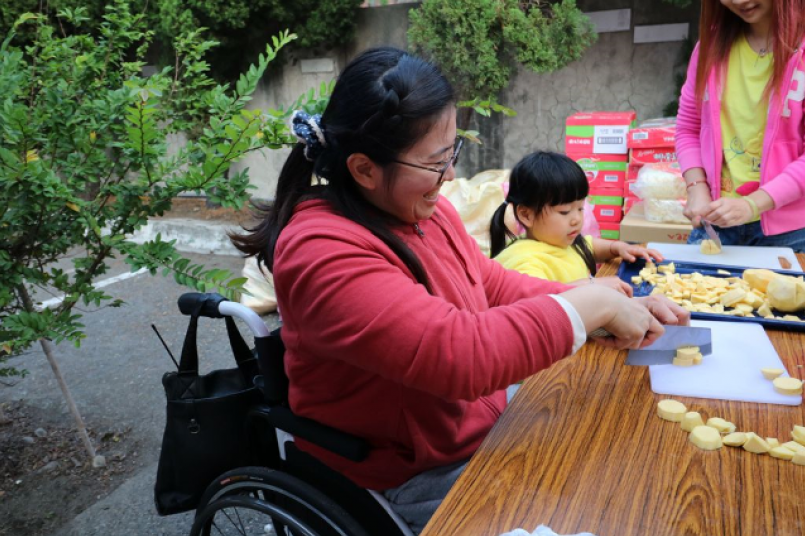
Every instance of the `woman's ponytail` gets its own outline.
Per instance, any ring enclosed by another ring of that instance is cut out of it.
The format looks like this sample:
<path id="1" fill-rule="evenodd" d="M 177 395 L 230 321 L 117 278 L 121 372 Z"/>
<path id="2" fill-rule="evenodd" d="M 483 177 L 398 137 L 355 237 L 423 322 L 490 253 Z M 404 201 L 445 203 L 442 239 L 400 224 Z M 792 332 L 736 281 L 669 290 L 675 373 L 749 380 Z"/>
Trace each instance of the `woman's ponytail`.
<path id="1" fill-rule="evenodd" d="M 507 238 L 513 240 L 517 238 L 507 227 L 505 223 L 505 214 L 509 203 L 503 202 L 498 208 L 493 215 L 490 222 L 490 257 L 493 258 L 499 254 L 506 246 Z"/>
<path id="2" fill-rule="evenodd" d="M 254 204 L 257 213 L 263 215 L 259 224 L 252 228 L 247 228 L 248 234 L 238 234 L 230 233 L 229 237 L 236 248 L 248 256 L 256 256 L 259 264 L 265 265 L 273 273 L 274 250 L 280 233 L 292 216 L 294 208 L 312 189 L 311 184 L 315 164 L 307 159 L 304 153 L 305 145 L 297 142 L 284 164 L 278 180 L 274 204 Z"/>

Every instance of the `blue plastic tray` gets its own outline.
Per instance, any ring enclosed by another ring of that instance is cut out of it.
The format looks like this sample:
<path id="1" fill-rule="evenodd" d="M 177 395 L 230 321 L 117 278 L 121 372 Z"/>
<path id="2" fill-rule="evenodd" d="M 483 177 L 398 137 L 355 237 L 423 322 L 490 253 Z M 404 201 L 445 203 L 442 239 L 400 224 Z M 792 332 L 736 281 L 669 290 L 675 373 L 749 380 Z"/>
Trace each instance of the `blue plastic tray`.
<path id="1" fill-rule="evenodd" d="M 789 331 L 805 332 L 805 322 L 786 320 L 768 319 L 760 317 L 739 317 L 714 313 L 691 312 L 691 318 L 695 319 L 721 321 L 758 323 L 767 328 Z M 747 268 L 698 263 L 680 262 L 667 259 L 657 265 L 659 266 L 673 262 L 675 266 L 675 273 L 680 274 L 698 272 L 706 276 L 720 277 L 724 278 L 731 277 L 741 277 L 743 272 Z M 635 297 L 648 296 L 655 286 L 645 281 L 639 285 L 634 285 L 631 280 L 634 276 L 639 275 L 640 270 L 645 267 L 646 261 L 641 258 L 633 263 L 622 261 L 616 275 L 621 279 L 633 287 Z M 776 273 L 793 276 L 801 276 L 805 277 L 805 273 L 786 270 L 770 270 Z M 772 310 L 777 315 L 791 314 L 805 320 L 805 314 L 784 313 Z M 730 274 L 718 273 L 718 269 Z"/>

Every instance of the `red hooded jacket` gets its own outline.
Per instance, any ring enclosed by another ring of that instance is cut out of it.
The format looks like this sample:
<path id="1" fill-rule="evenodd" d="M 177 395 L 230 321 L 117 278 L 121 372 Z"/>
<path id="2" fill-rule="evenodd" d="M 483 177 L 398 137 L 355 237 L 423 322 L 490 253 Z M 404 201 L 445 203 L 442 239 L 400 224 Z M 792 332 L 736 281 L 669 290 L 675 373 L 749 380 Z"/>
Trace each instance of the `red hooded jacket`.
<path id="1" fill-rule="evenodd" d="M 294 413 L 366 439 L 373 449 L 364 462 L 354 463 L 299 439 L 297 445 L 363 487 L 380 490 L 395 487 L 424 471 L 471 457 L 506 406 L 505 387 L 542 370 L 571 352 L 573 337 L 571 322 L 559 303 L 545 294 L 562 292 L 570 287 L 508 271 L 482 254 L 450 203 L 442 197 L 432 218 L 419 222 L 420 233 L 411 225 L 400 225 L 395 231 L 417 255 L 429 277 L 434 294 L 429 294 L 392 250 L 363 227 L 335 213 L 328 203 L 317 200 L 300 203 L 279 239 L 275 253 L 274 278 L 283 325 L 290 404 Z"/>

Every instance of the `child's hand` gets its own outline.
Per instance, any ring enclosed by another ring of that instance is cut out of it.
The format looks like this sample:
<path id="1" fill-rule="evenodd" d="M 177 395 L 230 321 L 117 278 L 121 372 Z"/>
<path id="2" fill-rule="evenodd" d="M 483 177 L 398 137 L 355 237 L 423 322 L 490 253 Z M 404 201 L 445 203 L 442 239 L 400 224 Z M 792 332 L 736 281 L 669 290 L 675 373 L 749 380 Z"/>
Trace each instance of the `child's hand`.
<path id="1" fill-rule="evenodd" d="M 590 281 L 592 284 L 605 286 L 613 289 L 629 297 L 633 297 L 633 290 L 631 286 L 617 277 L 611 276 L 610 277 L 596 278 Z"/>
<path id="2" fill-rule="evenodd" d="M 654 249 L 649 249 L 623 242 L 617 242 L 615 247 L 612 248 L 617 255 L 627 262 L 633 262 L 638 258 L 644 258 L 647 262 L 658 261 L 663 261 L 663 255 Z"/>

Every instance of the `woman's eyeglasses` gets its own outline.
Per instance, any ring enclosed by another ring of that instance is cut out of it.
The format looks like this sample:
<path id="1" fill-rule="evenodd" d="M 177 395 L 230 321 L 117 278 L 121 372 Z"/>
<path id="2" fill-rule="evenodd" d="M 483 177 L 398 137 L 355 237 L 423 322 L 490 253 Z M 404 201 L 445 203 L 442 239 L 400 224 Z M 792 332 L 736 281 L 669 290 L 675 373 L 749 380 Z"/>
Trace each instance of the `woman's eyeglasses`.
<path id="1" fill-rule="evenodd" d="M 457 162 L 464 142 L 464 138 L 457 138 L 456 143 L 455 143 L 452 156 L 444 163 L 443 167 L 439 168 L 424 166 L 396 160 L 392 160 L 393 162 L 414 168 L 427 170 L 439 174 L 439 177 L 437 182 L 437 186 L 441 184 L 444 179 L 444 175 L 451 165 L 455 165 Z"/>

